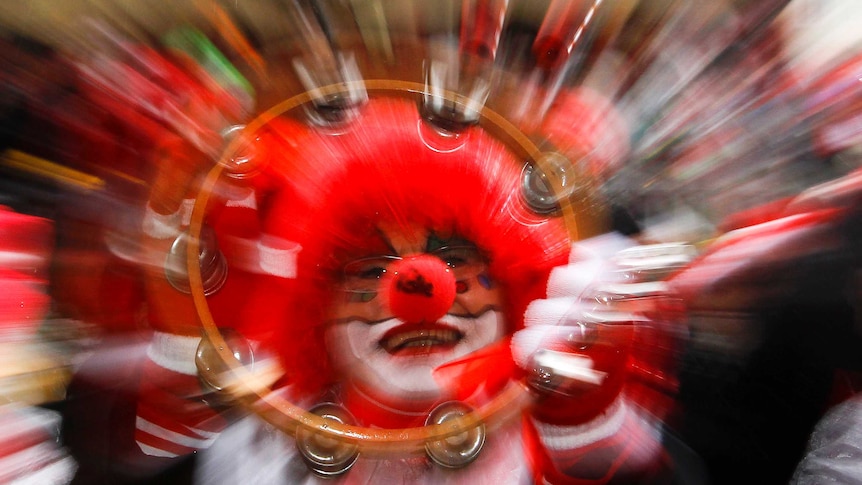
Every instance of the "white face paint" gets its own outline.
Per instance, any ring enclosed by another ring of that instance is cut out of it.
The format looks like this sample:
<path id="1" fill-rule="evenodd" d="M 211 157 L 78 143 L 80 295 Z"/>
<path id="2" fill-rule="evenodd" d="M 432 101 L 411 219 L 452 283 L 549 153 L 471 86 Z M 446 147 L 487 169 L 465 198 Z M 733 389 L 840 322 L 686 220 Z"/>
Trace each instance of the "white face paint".
<path id="1" fill-rule="evenodd" d="M 332 320 L 326 334 L 328 353 L 342 383 L 387 407 L 403 410 L 402 405 L 411 408 L 420 407 L 450 396 L 459 384 L 456 377 L 448 377 L 449 381 L 435 379 L 434 372 L 440 366 L 463 358 L 502 339 L 506 334 L 506 326 L 501 313 L 501 291 L 488 277 L 485 263 L 478 252 L 463 251 L 442 252 L 429 251 L 431 234 L 424 228 L 398 226 L 394 228 L 381 228 L 381 233 L 393 252 L 384 258 L 399 258 L 406 255 L 427 254 L 437 255 L 453 268 L 476 268 L 475 272 L 462 273 L 463 279 L 456 281 L 455 299 L 447 314 L 433 323 L 408 324 L 394 315 L 374 278 L 384 266 L 366 262 L 381 255 L 372 253 L 345 266 L 345 289 L 351 289 L 358 280 L 362 294 L 345 292 L 344 297 L 334 302 Z M 437 246 L 450 247 L 446 242 L 437 240 Z M 362 262 L 354 272 L 355 262 Z M 453 244 L 470 244 L 460 240 Z"/>
<path id="2" fill-rule="evenodd" d="M 452 393 L 450 387 L 458 383 L 437 382 L 432 371 L 442 365 L 460 359 L 501 339 L 505 334 L 505 324 L 499 311 L 489 310 L 476 317 L 446 315 L 433 326 L 420 328 L 414 325 L 409 326 L 395 318 L 372 324 L 357 320 L 335 323 L 328 329 L 327 340 L 334 364 L 339 373 L 364 393 L 384 404 L 396 405 L 401 402 L 435 401 Z"/>

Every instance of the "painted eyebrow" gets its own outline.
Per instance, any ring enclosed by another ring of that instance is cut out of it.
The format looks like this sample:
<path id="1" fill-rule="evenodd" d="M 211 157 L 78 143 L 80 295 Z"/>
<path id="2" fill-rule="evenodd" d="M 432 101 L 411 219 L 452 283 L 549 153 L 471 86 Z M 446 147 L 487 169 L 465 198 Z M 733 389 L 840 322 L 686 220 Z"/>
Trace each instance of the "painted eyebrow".
<path id="1" fill-rule="evenodd" d="M 449 246 L 476 246 L 472 242 L 461 236 L 453 236 L 445 239 L 438 236 L 434 230 L 429 230 L 424 249 L 425 252 L 431 252 L 438 249 Z M 391 241 L 380 227 L 376 227 L 375 230 L 385 244 L 391 255 L 396 256 L 401 255 L 394 247 Z"/>
<path id="2" fill-rule="evenodd" d="M 440 238 L 434 231 L 430 231 L 426 241 L 425 251 L 430 252 L 444 247 L 456 245 L 461 246 L 474 246 L 474 244 L 463 237 L 455 236 L 445 239 Z"/>

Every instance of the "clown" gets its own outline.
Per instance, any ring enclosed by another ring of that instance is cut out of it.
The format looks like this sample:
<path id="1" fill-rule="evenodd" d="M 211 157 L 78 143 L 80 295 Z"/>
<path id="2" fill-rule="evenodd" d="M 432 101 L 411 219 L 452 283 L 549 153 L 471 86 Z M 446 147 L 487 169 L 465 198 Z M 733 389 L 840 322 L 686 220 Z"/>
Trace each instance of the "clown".
<path id="1" fill-rule="evenodd" d="M 501 297 L 487 273 L 487 264 L 474 246 L 452 239 L 445 241 L 423 229 L 402 231 L 382 231 L 381 237 L 395 254 L 363 257 L 345 265 L 343 287 L 345 295 L 334 307 L 334 320 L 327 332 L 327 340 L 333 352 L 333 363 L 341 374 L 349 378 L 356 394 L 370 397 L 380 395 L 379 400 L 414 405 L 438 400 L 450 393 L 433 378 L 433 369 L 499 341 L 506 333 L 500 306 Z"/>
<path id="2" fill-rule="evenodd" d="M 454 480 L 466 483 L 521 483 L 589 480 L 597 483 L 662 482 L 669 472 L 657 425 L 669 402 L 643 383 L 643 375 L 660 375 L 668 360 L 644 356 L 668 343 L 645 316 L 661 297 L 653 292 L 640 303 L 642 288 L 609 257 L 633 242 L 611 234 L 573 244 L 560 206 L 539 206 L 534 175 L 543 169 L 539 163 L 525 164 L 513 149 L 476 125 L 459 131 L 445 130 L 423 117 L 415 102 L 396 96 L 373 96 L 342 123 L 321 128 L 285 116 L 272 121 L 256 135 L 254 153 L 265 153 L 264 184 L 227 182 L 206 222 L 216 229 L 231 275 L 219 293 L 232 290 L 234 305 L 223 306 L 211 298 L 213 317 L 225 335 L 241 334 L 248 339 L 226 341 L 246 365 L 263 355 L 273 356 L 282 372 L 273 380 L 274 394 L 325 418 L 336 427 L 343 424 L 391 434 L 441 423 L 493 405 L 514 386 L 525 391 L 526 400 L 511 400 L 508 412 L 444 441 L 432 440 L 419 453 L 395 439 L 386 453 L 353 441 L 341 442 L 320 429 L 284 426 L 277 412 L 245 417 L 227 427 L 198 457 L 200 483 L 238 480 L 265 483 L 305 483 L 329 478 L 348 483 L 373 481 L 427 483 Z M 596 94 L 585 90 L 564 96 L 552 119 L 569 123 L 573 112 L 589 109 L 617 122 Z M 581 192 L 571 191 L 582 232 L 603 216 Z M 219 389 L 238 388 L 226 372 L 206 373 L 220 365 L 197 361 L 205 380 Z M 596 139 L 556 138 L 568 154 L 600 152 Z M 159 456 L 153 445 L 170 435 L 146 426 L 142 449 Z M 247 284 L 231 287 L 231 277 L 241 277 Z M 545 126 L 547 133 L 566 133 L 558 126 Z M 650 260 L 634 252 L 627 261 Z M 159 332 L 162 343 L 173 337 Z"/>
<path id="3" fill-rule="evenodd" d="M 672 480 L 661 428 L 673 403 L 674 336 L 681 334 L 665 283 L 704 294 L 711 305 L 710 263 L 738 263 L 736 238 L 674 281 L 668 274 L 687 263 L 687 255 L 673 245 L 640 247 L 612 232 L 596 189 L 627 157 L 629 135 L 642 132 L 686 78 L 713 57 L 705 56 L 689 67 L 691 42 L 719 17 L 694 12 L 695 22 L 670 15 L 687 32 L 661 51 L 634 30 L 638 11 L 624 24 L 636 2 L 618 3 L 613 15 L 590 9 L 581 23 L 550 8 L 537 41 L 550 31 L 560 46 L 534 43 L 536 72 L 494 84 L 479 62 L 464 62 L 475 72 L 449 85 L 460 59 L 429 74 L 425 84 L 401 89 L 370 80 L 368 96 L 354 81 L 380 76 L 373 63 L 359 61 L 366 75 L 344 76 L 346 52 L 329 51 L 331 36 L 300 29 L 297 37 L 313 51 L 292 61 L 298 77 L 281 83 L 279 68 L 262 85 L 277 102 L 301 85 L 307 101 L 269 119 L 249 121 L 248 105 L 225 89 L 190 62 L 182 69 L 162 69 L 157 52 L 140 51 L 142 63 L 99 63 L 108 69 L 85 71 L 109 112 L 147 111 L 129 118 L 132 132 L 147 131 L 141 157 L 154 167 L 150 198 L 142 216 L 143 245 L 117 237 L 107 240 L 111 254 L 142 266 L 144 302 L 126 313 L 145 340 L 142 369 L 135 369 L 131 407 L 108 405 L 132 415 L 121 436 L 102 440 L 121 472 L 138 478 L 192 456 L 199 483 L 441 483 L 666 483 Z M 476 48 L 459 51 L 492 62 L 501 31 L 472 28 L 464 14 L 461 37 L 489 31 Z M 627 110 L 632 132 L 602 95 L 567 82 L 570 71 L 580 71 L 576 85 L 600 87 Z M 736 34 L 720 27 L 707 36 L 708 51 L 717 55 Z M 123 347 L 121 357 L 101 367 L 113 387 L 131 351 Z M 595 41 L 597 50 L 615 44 L 632 57 L 592 56 L 579 49 Z M 198 246 L 201 278 L 186 274 L 189 243 Z M 217 181 L 201 189 L 198 178 L 220 153 Z M 321 95 L 321 86 L 344 81 L 352 86 L 333 95 Z M 470 97 L 466 111 L 457 113 L 460 99 L 440 91 L 444 87 Z M 766 245 L 757 256 L 793 259 Z M 566 36 L 583 41 L 574 52 L 562 49 Z M 658 98 L 648 85 L 674 81 Z M 220 143 L 239 132 L 242 143 L 225 149 Z M 387 72 L 385 78 L 412 78 L 415 73 Z M 108 297 L 93 290 L 95 302 L 120 293 L 112 287 Z M 598 36 L 591 35 L 590 19 L 602 26 Z M 163 98 L 170 102 L 150 104 L 137 101 Z M 662 63 L 642 58 L 657 53 Z M 425 52 L 408 58 L 429 60 Z"/>
<path id="4" fill-rule="evenodd" d="M 368 92 L 341 91 L 255 119 L 245 128 L 219 125 L 230 117 L 206 119 L 204 136 L 169 136 L 160 147 L 151 194 L 142 216 L 143 241 L 133 259 L 143 266 L 147 343 L 134 406 L 134 444 L 111 451 L 131 473 L 153 474 L 183 457 L 194 456 L 199 483 L 314 483 L 325 479 L 341 482 L 470 483 L 665 483 L 670 470 L 659 427 L 671 404 L 674 323 L 662 306 L 665 296 L 660 279 L 683 261 L 673 247 L 633 248 L 634 242 L 610 231 L 606 206 L 594 188 L 620 164 L 628 149 L 628 130 L 610 102 L 589 88 L 566 89 L 544 115 L 523 117 L 517 127 L 504 120 L 517 118 L 469 105 L 464 113 L 449 113 L 460 105 L 406 81 L 366 82 Z M 206 165 L 220 135 L 232 140 L 202 183 L 195 172 Z M 185 260 L 197 248 L 198 266 Z"/>

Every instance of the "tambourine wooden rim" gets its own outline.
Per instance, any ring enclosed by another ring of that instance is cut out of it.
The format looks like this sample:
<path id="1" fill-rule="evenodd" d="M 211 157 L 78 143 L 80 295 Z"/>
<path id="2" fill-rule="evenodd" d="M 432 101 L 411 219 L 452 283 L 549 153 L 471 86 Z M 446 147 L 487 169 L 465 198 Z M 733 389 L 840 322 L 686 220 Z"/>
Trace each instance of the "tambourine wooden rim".
<path id="1" fill-rule="evenodd" d="M 237 392 L 248 407 L 277 428 L 291 433 L 301 426 L 343 441 L 359 445 L 364 450 L 389 450 L 410 451 L 424 449 L 425 443 L 441 440 L 464 432 L 493 419 L 501 420 L 518 414 L 531 400 L 526 384 L 513 381 L 490 401 L 467 415 L 440 424 L 398 429 L 381 429 L 342 424 L 321 417 L 299 407 L 269 388 L 255 388 L 248 383 L 252 381 L 250 372 L 231 353 L 211 314 L 203 287 L 201 269 L 196 263 L 200 245 L 199 241 L 208 202 L 229 158 L 251 134 L 255 133 L 274 119 L 321 96 L 344 93 L 354 89 L 404 95 L 428 95 L 425 84 L 407 81 L 382 79 L 360 81 L 327 86 L 296 95 L 272 107 L 247 124 L 240 135 L 232 139 L 219 160 L 206 176 L 196 198 L 189 226 L 190 240 L 187 246 L 188 275 L 191 293 L 201 324 L 204 338 L 209 339 L 219 356 L 234 373 L 241 387 Z M 544 156 L 541 151 L 529 137 L 499 114 L 484 106 L 480 112 L 480 123 L 488 123 L 508 139 L 503 141 L 514 145 L 541 168 Z M 577 240 L 577 227 L 572 206 L 564 197 L 560 204 L 560 211 L 571 241 Z M 556 191 L 561 184 L 552 171 L 547 171 L 552 190 Z M 441 95 L 449 100 L 461 104 L 454 92 L 446 91 Z"/>

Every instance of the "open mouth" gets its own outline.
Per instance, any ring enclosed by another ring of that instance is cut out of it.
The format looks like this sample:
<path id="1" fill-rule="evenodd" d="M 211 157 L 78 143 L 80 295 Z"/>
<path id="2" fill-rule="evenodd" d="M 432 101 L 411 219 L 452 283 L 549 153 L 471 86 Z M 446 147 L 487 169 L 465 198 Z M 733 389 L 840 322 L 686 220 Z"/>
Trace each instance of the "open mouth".
<path id="1" fill-rule="evenodd" d="M 455 329 L 445 327 L 423 328 L 407 328 L 399 327 L 388 332 L 380 341 L 381 347 L 389 353 L 395 355 L 419 355 L 448 350 L 455 346 L 463 337 L 462 333 Z"/>

